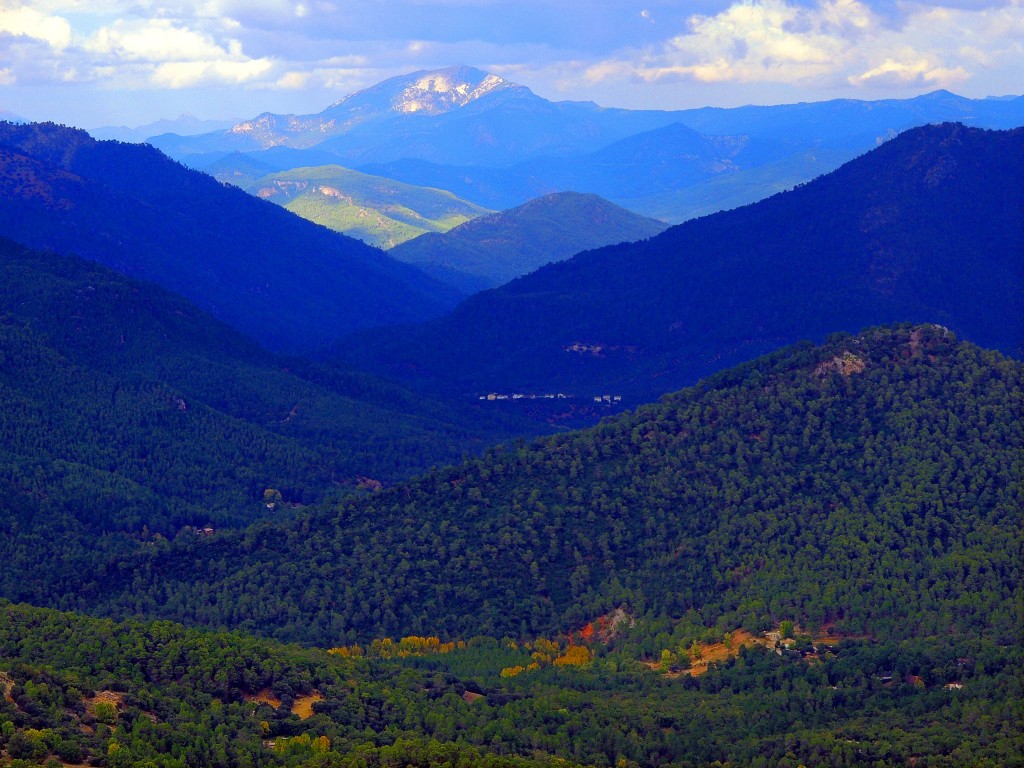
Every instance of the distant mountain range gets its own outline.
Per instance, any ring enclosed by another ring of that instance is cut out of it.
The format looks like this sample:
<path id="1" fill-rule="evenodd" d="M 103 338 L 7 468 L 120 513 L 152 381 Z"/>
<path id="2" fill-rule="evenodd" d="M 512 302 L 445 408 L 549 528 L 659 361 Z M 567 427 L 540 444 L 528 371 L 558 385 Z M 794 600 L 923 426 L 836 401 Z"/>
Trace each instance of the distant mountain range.
<path id="1" fill-rule="evenodd" d="M 375 177 L 335 165 L 327 165 L 272 173 L 240 185 L 251 194 L 282 206 L 302 217 L 377 247 L 388 249 L 425 233 L 443 232 L 491 211 L 459 198 L 449 192 L 430 188 L 417 187 L 382 177 Z M 231 180 L 231 171 L 221 171 L 214 175 L 221 180 Z"/>
<path id="2" fill-rule="evenodd" d="M 1024 129 L 996 132 L 948 124 L 910 130 L 828 175 L 757 204 L 687 222 L 642 243 L 612 246 L 584 253 L 468 299 L 449 315 L 414 329 L 376 332 L 347 342 L 339 354 L 377 370 L 418 380 L 423 384 L 476 396 L 491 392 L 564 392 L 587 398 L 616 393 L 643 400 L 694 381 L 718 369 L 793 342 L 882 322 L 930 320 L 948 326 L 970 340 L 1020 356 L 1024 343 Z"/>
<path id="3" fill-rule="evenodd" d="M 183 114 L 174 119 L 162 119 L 132 128 L 125 126 L 105 126 L 87 129 L 91 136 L 100 140 L 114 140 L 126 142 L 143 142 L 154 135 L 172 132 L 184 136 L 200 134 L 229 128 L 238 123 L 239 119 L 203 120 L 189 114 Z"/>
<path id="4" fill-rule="evenodd" d="M 204 167 L 233 152 L 241 152 L 276 170 L 333 163 L 412 184 L 443 189 L 489 209 L 506 209 L 557 191 L 595 193 L 638 213 L 673 222 L 755 201 L 829 171 L 910 127 L 951 120 L 978 127 L 1006 129 L 1024 125 L 1024 97 L 1001 99 L 967 99 L 942 90 L 907 100 L 864 101 L 844 100 L 789 105 L 659 111 L 605 109 L 589 103 L 551 102 L 499 77 L 467 66 L 397 77 L 350 96 L 316 114 L 300 116 L 264 114 L 228 129 L 198 136 L 164 135 L 151 137 L 153 144 L 193 167 Z"/>
<path id="5" fill-rule="evenodd" d="M 426 234 L 391 248 L 390 254 L 464 290 L 494 287 L 553 262 L 561 261 L 581 251 L 616 243 L 642 240 L 660 233 L 667 227 L 664 223 L 636 215 L 595 195 L 574 193 L 555 193 L 506 211 L 479 217 L 458 226 L 444 234 Z"/>
<path id="6" fill-rule="evenodd" d="M 189 137 L 170 134 L 151 137 L 150 142 L 176 159 L 204 153 L 261 150 L 283 146 L 300 149 L 313 148 L 333 154 L 342 165 L 395 160 L 410 157 L 444 163 L 504 165 L 533 156 L 595 150 L 618 139 L 673 122 L 668 113 L 601 108 L 591 103 L 549 102 L 524 87 L 475 68 L 458 66 L 436 71 L 423 71 L 391 79 L 347 97 L 318 113 L 309 115 L 278 115 L 266 113 L 224 131 Z"/>
<path id="7" fill-rule="evenodd" d="M 956 121 L 979 127 L 1005 129 L 1024 125 L 1024 97 L 1007 100 L 971 100 L 942 91 L 911 99 L 870 102 L 848 100 L 779 106 L 689 110 L 672 114 L 673 123 L 625 138 L 595 151 L 526 161 L 499 169 L 461 164 L 449 166 L 414 158 L 359 166 L 363 170 L 413 183 L 443 188 L 488 207 L 505 208 L 550 191 L 569 190 L 592 192 L 635 211 L 673 223 L 754 202 L 832 170 L 908 128 L 935 122 Z"/>
<path id="8" fill-rule="evenodd" d="M 357 328 L 427 319 L 455 305 L 460 293 L 358 241 L 333 232 L 172 161 L 150 146 L 96 141 L 83 132 L 50 124 L 0 125 L 0 234 L 34 248 L 80 255 L 137 278 L 153 281 L 194 301 L 197 305 L 268 347 L 289 352 L 309 351 Z"/>

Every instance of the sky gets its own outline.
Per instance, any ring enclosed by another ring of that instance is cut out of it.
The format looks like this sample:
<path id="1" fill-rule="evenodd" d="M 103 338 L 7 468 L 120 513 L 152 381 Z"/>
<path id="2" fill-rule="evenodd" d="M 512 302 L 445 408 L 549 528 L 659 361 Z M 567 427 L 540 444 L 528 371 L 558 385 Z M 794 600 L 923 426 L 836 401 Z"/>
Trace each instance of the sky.
<path id="1" fill-rule="evenodd" d="M 569 2 L 549 0 L 115 0 L 0 0 L 0 109 L 31 120 L 48 120 L 88 128 L 113 125 L 136 126 L 186 113 L 205 119 L 250 118 L 264 111 L 305 114 L 318 112 L 346 95 L 396 75 L 459 64 L 475 66 L 522 85 L 550 100 L 585 100 L 611 107 L 671 109 L 843 99 L 906 98 L 942 88 L 970 97 L 1024 94 L 1024 0 L 944 0 L 935 3 L 894 0 L 596 0 Z"/>

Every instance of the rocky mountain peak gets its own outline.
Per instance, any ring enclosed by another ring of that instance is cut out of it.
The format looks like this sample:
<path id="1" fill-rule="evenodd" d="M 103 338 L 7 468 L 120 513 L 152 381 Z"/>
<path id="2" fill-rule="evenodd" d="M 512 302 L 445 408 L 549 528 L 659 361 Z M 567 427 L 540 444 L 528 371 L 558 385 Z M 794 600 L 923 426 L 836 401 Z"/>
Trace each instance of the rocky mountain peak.
<path id="1" fill-rule="evenodd" d="M 439 114 L 461 106 L 509 84 L 498 76 L 486 73 L 482 81 L 475 78 L 469 79 L 459 76 L 468 71 L 472 73 L 476 71 L 459 68 L 426 73 L 401 92 L 393 107 L 396 111 L 407 112 L 425 112 L 429 114 Z"/>
<path id="2" fill-rule="evenodd" d="M 459 108 L 496 91 L 522 87 L 509 82 L 496 75 L 469 66 L 455 66 L 437 70 L 426 70 L 390 79 L 370 88 L 351 94 L 327 109 L 328 112 L 343 107 L 348 109 L 368 107 L 375 111 L 388 111 L 407 114 L 416 113 L 431 115 L 442 114 Z"/>

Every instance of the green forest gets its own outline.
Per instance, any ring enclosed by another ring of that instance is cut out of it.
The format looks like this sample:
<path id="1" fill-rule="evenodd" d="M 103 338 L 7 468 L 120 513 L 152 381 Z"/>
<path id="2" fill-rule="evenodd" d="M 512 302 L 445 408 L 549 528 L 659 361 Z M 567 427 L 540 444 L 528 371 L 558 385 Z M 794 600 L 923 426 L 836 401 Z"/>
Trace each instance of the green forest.
<path id="1" fill-rule="evenodd" d="M 115 622 L 0 602 L 0 740 L 12 765 L 227 766 L 613 766 L 665 765 L 838 766 L 1002 766 L 1019 765 L 1020 647 L 1001 648 L 987 641 L 948 638 L 898 643 L 845 641 L 811 661 L 796 653 L 779 655 L 766 648 L 746 649 L 699 677 L 672 677 L 644 665 L 612 645 L 594 644 L 592 660 L 567 665 L 547 664 L 530 673 L 504 678 L 498 668 L 529 653 L 510 641 L 476 636 L 447 653 L 424 651 L 426 638 L 408 638 L 393 646 L 415 649 L 403 657 L 379 653 L 389 643 L 373 643 L 365 656 L 347 656 L 229 634 L 203 632 L 167 622 Z M 549 649 L 558 643 L 538 640 L 533 647 Z"/>
<path id="2" fill-rule="evenodd" d="M 144 377 L 103 390 L 125 372 L 76 358 L 41 324 L 7 314 L 3 347 L 20 365 L 5 367 L 7 483 L 0 550 L 3 596 L 0 612 L 0 761 L 15 766 L 555 766 L 1021 766 L 1021 513 L 1024 503 L 1024 364 L 964 342 L 935 324 L 882 327 L 783 349 L 583 431 L 509 442 L 458 464 L 283 512 L 253 484 L 260 519 L 248 526 L 224 512 L 223 527 L 207 533 L 184 523 L 206 508 L 202 499 L 160 485 L 159 443 L 147 435 L 174 435 L 167 457 L 190 461 L 231 445 L 224 432 L 184 431 L 175 395 L 203 378 L 190 373 L 172 386 Z M 101 466 L 95 459 L 105 440 L 68 439 L 88 417 L 68 403 L 90 403 L 123 432 Z M 38 438 L 18 430 L 17 423 L 47 424 L 67 447 L 43 459 Z M 93 392 L 117 392 L 113 406 Z M 302 381 L 331 382 L 327 371 Z M 213 453 L 198 466 L 221 466 Z"/>
<path id="3" fill-rule="evenodd" d="M 531 637 L 578 627 L 620 606 L 647 619 L 640 649 L 648 654 L 683 641 L 698 627 L 763 631 L 785 619 L 893 640 L 955 632 L 1006 643 L 1017 637 L 1024 474 L 1023 365 L 957 340 L 940 326 L 904 326 L 835 337 L 822 346 L 803 345 L 765 357 L 588 430 L 495 448 L 484 456 L 336 506 L 309 509 L 299 519 L 267 522 L 209 537 L 179 537 L 97 565 L 88 583 L 47 603 L 65 609 L 99 611 L 115 616 L 156 616 L 214 628 L 241 629 L 289 641 L 334 645 L 402 635 Z"/>
<path id="4" fill-rule="evenodd" d="M 3 490 L 0 530 L 0 596 L 37 601 L 54 594 L 74 591 L 107 555 L 207 528 L 239 527 L 264 517 L 285 518 L 310 505 L 399 481 L 418 471 L 480 453 L 486 445 L 546 426 L 425 397 L 371 376 L 271 354 L 186 300 L 81 259 L 32 251 L 0 238 L 0 486 Z"/>

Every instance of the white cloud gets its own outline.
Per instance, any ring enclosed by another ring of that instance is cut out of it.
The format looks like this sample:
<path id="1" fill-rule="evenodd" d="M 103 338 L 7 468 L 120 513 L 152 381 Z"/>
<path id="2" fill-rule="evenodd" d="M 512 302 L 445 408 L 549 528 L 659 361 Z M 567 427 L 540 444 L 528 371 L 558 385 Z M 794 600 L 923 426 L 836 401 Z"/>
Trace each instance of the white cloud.
<path id="1" fill-rule="evenodd" d="M 904 59 L 887 59 L 879 65 L 858 75 L 852 75 L 847 80 L 852 84 L 876 84 L 892 86 L 907 84 L 915 84 L 930 85 L 935 84 L 948 85 L 965 80 L 970 76 L 962 66 L 952 69 L 936 67 L 926 58 L 914 58 L 914 52 L 908 52 L 908 57 Z"/>
<path id="2" fill-rule="evenodd" d="M 151 80 L 154 85 L 174 89 L 179 89 L 211 84 L 241 84 L 258 80 L 271 69 L 272 63 L 265 59 L 242 61 L 190 61 L 166 62 L 157 66 L 152 75 Z"/>
<path id="3" fill-rule="evenodd" d="M 687 78 L 703 82 L 777 80 L 789 80 L 820 76 L 832 70 L 838 60 L 847 56 L 851 43 L 873 27 L 876 23 L 867 7 L 855 0 L 836 0 L 808 8 L 790 4 L 783 0 L 747 0 L 733 4 L 714 16 L 691 16 L 688 31 L 672 38 L 660 51 L 649 53 L 632 67 L 633 74 L 648 82 L 669 78 Z M 629 62 L 603 62 L 588 70 L 588 78 L 596 82 L 611 74 L 630 69 Z"/>
<path id="4" fill-rule="evenodd" d="M 181 26 L 163 18 L 143 21 L 119 21 L 98 31 L 83 45 L 88 51 L 126 61 L 174 62 L 191 61 L 201 61 L 226 58 L 241 59 L 241 45 L 235 40 L 228 41 L 226 49 L 209 36 Z"/>
<path id="5" fill-rule="evenodd" d="M 47 15 L 30 7 L 8 8 L 0 8 L 0 33 L 31 38 L 45 42 L 56 51 L 61 51 L 72 43 L 72 29 L 67 20 L 58 16 Z"/>
<path id="6" fill-rule="evenodd" d="M 916 4 L 905 6 L 906 15 L 902 27 L 883 29 L 868 54 L 859 61 L 860 67 L 848 75 L 848 82 L 873 87 L 908 85 L 930 87 L 952 87 L 1000 68 L 1016 69 L 1018 74 L 1024 70 L 1024 5 L 1016 0 L 1002 7 L 954 8 Z"/>
<path id="7" fill-rule="evenodd" d="M 82 50 L 90 54 L 92 65 L 114 68 L 115 75 L 137 87 L 139 77 L 149 84 L 161 88 L 180 89 L 212 84 L 243 84 L 259 80 L 273 69 L 274 63 L 269 57 L 253 58 L 245 55 L 241 41 L 234 38 L 218 40 L 213 34 L 188 27 L 183 22 L 160 18 L 142 20 L 119 20 L 97 31 L 83 43 Z M 215 26 L 232 28 L 230 21 Z"/>
<path id="8" fill-rule="evenodd" d="M 968 95 L 1020 93 L 1024 68 L 1024 0 L 701 0 L 693 5 L 671 0 L 594 0 L 585 19 L 570 4 L 523 0 L 395 0 L 384 9 L 372 0 L 85 0 L 0 0 L 0 84 L 31 101 L 31 90 L 55 85 L 62 94 L 73 93 L 64 84 L 82 84 L 84 96 L 63 100 L 99 111 L 101 103 L 120 107 L 118 92 L 149 93 L 155 104 L 165 90 L 175 102 L 216 92 L 214 100 L 190 104 L 192 111 L 209 111 L 211 105 L 243 114 L 250 102 L 254 112 L 313 110 L 386 77 L 426 68 L 462 62 L 490 70 L 550 98 L 592 99 L 604 105 L 659 108 L 856 96 L 864 98 L 891 97 L 944 86 Z M 244 95 L 255 88 L 264 91 L 259 98 Z M 701 9 L 688 17 L 686 7 Z"/>
<path id="9" fill-rule="evenodd" d="M 794 84 L 822 88 L 863 87 L 947 87 L 969 80 L 996 59 L 1004 67 L 1015 61 L 1024 69 L 1024 7 L 1021 0 L 1010 0 L 994 7 L 953 8 L 924 3 L 901 3 L 899 20 L 886 19 L 860 0 L 820 0 L 809 7 L 790 0 L 739 0 L 716 14 L 691 16 L 685 31 L 657 46 L 625 53 L 588 66 L 583 78 L 592 85 L 627 78 L 650 83 L 674 81 L 745 84 Z"/>
<path id="10" fill-rule="evenodd" d="M 310 73 L 298 72 L 293 71 L 283 74 L 275 83 L 275 88 L 285 89 L 300 90 L 308 87 L 310 80 Z"/>

